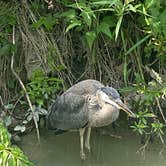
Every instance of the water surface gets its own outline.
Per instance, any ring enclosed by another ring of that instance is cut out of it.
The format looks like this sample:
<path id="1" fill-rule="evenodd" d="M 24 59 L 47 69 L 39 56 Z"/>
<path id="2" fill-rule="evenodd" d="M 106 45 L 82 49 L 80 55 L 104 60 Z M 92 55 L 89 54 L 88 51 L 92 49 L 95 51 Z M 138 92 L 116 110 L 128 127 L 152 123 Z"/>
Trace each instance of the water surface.
<path id="1" fill-rule="evenodd" d="M 37 141 L 35 132 L 32 132 L 31 134 L 24 136 L 21 145 L 21 147 L 24 151 L 34 163 L 38 166 L 166 166 L 166 154 L 164 151 L 161 156 L 159 153 L 162 149 L 162 146 L 158 144 L 154 144 L 149 146 L 146 151 L 145 156 L 143 156 L 139 153 L 136 153 L 141 146 L 140 143 L 139 137 L 136 137 L 131 131 L 120 133 L 122 137 L 121 139 L 109 136 L 110 135 L 104 135 L 99 132 L 93 131 L 91 137 L 91 144 L 92 152 L 90 153 L 85 161 L 81 161 L 79 154 L 80 149 L 79 140 L 79 134 L 76 132 L 70 132 L 59 135 L 55 135 L 51 132 L 45 130 L 41 132 L 41 141 L 40 145 Z"/>

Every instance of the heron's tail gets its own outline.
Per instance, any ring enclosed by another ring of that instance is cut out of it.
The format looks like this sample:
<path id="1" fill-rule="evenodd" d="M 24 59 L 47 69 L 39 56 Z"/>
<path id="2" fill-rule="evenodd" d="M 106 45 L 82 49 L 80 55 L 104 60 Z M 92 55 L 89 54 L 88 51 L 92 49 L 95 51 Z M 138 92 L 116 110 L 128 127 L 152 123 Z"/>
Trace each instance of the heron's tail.
<path id="1" fill-rule="evenodd" d="M 53 124 L 53 119 L 51 118 L 55 115 L 53 115 L 57 108 L 57 101 L 58 97 L 53 104 L 52 102 L 52 105 L 48 108 L 48 112 L 46 116 L 46 128 L 49 129 L 53 129 L 54 131 L 55 126 Z"/>

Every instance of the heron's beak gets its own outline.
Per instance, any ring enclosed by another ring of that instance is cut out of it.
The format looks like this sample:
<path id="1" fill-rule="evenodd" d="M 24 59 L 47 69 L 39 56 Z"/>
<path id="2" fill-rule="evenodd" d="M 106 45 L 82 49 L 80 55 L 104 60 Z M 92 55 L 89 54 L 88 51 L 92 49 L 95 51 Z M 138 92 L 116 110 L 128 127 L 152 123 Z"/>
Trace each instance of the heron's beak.
<path id="1" fill-rule="evenodd" d="M 115 100 L 115 101 L 118 106 L 120 110 L 121 109 L 125 112 L 130 116 L 132 117 L 136 117 L 136 116 L 124 103 L 119 99 Z"/>
<path id="2" fill-rule="evenodd" d="M 113 105 L 119 109 L 123 110 L 125 112 L 131 117 L 135 117 L 135 114 L 120 100 L 122 99 L 117 98 L 119 99 L 114 100 L 109 98 L 109 100 L 107 102 Z"/>
<path id="3" fill-rule="evenodd" d="M 136 115 L 122 102 L 120 98 L 114 99 L 111 98 L 107 95 L 101 91 L 99 91 L 99 98 L 100 98 L 105 102 L 118 108 L 119 109 L 121 109 L 125 112 L 130 116 L 132 117 L 136 117 Z"/>

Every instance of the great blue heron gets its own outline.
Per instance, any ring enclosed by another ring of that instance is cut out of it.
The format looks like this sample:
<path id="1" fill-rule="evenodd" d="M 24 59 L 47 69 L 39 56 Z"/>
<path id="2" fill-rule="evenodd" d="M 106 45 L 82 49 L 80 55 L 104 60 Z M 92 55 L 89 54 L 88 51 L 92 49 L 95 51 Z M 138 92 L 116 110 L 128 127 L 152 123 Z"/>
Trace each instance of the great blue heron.
<path id="1" fill-rule="evenodd" d="M 119 109 L 123 110 L 132 117 L 135 114 L 121 101 L 119 93 L 114 88 L 110 87 L 105 87 L 103 84 L 96 80 L 89 79 L 80 82 L 71 87 L 59 97 L 56 100 L 50 108 L 50 110 L 47 116 L 47 125 L 48 129 L 55 129 L 58 131 L 69 131 L 74 129 L 78 129 L 80 134 L 80 155 L 82 159 L 85 159 L 84 146 L 84 136 L 85 130 L 87 127 L 87 134 L 85 142 L 85 146 L 90 152 L 90 135 L 92 127 L 100 127 L 108 125 L 113 122 L 118 118 L 119 114 Z"/>

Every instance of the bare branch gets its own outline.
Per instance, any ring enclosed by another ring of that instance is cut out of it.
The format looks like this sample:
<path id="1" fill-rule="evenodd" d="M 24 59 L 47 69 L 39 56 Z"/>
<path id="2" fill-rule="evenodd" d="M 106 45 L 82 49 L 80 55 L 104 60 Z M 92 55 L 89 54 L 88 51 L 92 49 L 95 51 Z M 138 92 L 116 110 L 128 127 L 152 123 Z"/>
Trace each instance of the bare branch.
<path id="1" fill-rule="evenodd" d="M 160 103 L 158 98 L 156 97 L 157 106 L 158 106 L 160 112 L 163 119 L 166 125 L 166 119 L 161 108 Z"/>
<path id="2" fill-rule="evenodd" d="M 34 112 L 31 101 L 30 100 L 29 96 L 25 87 L 22 81 L 19 76 L 15 71 L 13 65 L 14 67 L 13 63 L 14 65 L 14 58 L 15 54 L 13 50 L 12 54 L 11 65 L 11 70 L 14 75 L 19 82 L 22 88 L 25 93 L 26 98 L 28 102 L 30 109 L 32 112 L 33 118 L 35 125 L 37 133 L 37 137 L 40 142 L 40 135 L 38 126 L 37 122 L 34 117 L 35 117 L 34 114 Z M 13 27 L 12 42 L 14 46 L 15 43 L 15 26 L 13 26 Z"/>

